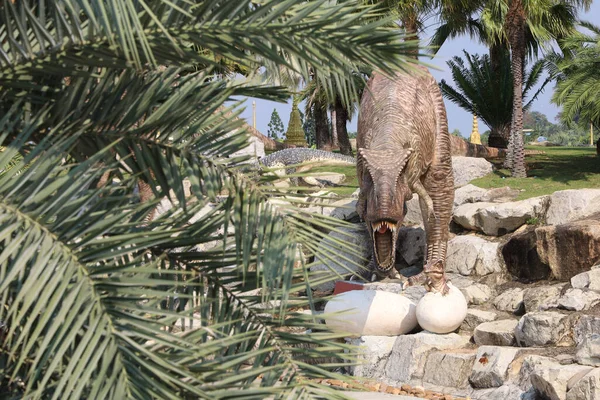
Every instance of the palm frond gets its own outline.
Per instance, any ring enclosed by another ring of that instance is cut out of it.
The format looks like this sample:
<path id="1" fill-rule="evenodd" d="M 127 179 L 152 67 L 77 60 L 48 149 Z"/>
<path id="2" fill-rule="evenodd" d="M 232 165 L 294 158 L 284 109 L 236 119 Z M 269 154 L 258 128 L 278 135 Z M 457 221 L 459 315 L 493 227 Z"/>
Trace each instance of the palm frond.
<path id="1" fill-rule="evenodd" d="M 590 30 L 592 35 L 581 33 L 563 41 L 564 55 L 554 54 L 549 60 L 555 67 L 554 77 L 558 78 L 552 101 L 563 107 L 561 117 L 565 122 L 570 123 L 576 119 L 580 119 L 597 124 L 600 120 L 600 103 L 597 98 L 596 94 L 600 87 L 600 73 L 598 67 L 598 43 L 600 43 L 600 28 L 589 23 L 583 23 L 582 26 Z"/>
<path id="2" fill-rule="evenodd" d="M 309 365 L 315 357 L 339 358 L 346 346 L 334 342 L 330 333 L 298 334 L 285 329 L 324 328 L 300 314 L 282 319 L 291 305 L 306 304 L 306 299 L 294 302 L 294 293 L 308 286 L 291 283 L 305 273 L 294 268 L 298 241 L 310 247 L 315 239 L 291 236 L 283 218 L 247 181 L 237 179 L 225 164 L 215 163 L 197 183 L 204 192 L 216 187 L 227 188 L 227 194 L 214 204 L 211 212 L 190 219 L 211 203 L 210 196 L 187 198 L 187 208 L 176 207 L 149 223 L 144 218 L 157 203 L 136 203 L 133 177 L 99 187 L 93 184 L 103 173 L 118 167 L 116 161 L 108 165 L 104 154 L 118 146 L 118 140 L 81 163 L 67 164 L 64 156 L 88 127 L 60 125 L 49 133 L 55 140 L 37 145 L 21 162 L 30 166 L 20 175 L 7 173 L 0 179 L 1 243 L 0 285 L 4 306 L 0 311 L 4 327 L 0 349 L 4 398 L 179 398 L 187 396 L 216 399 L 255 396 L 279 396 L 296 389 L 311 394 L 323 389 L 309 382 L 313 376 L 334 375 L 327 370 L 340 365 Z M 0 122 L 3 139 L 14 129 L 22 128 L 21 142 L 42 126 L 43 114 L 29 126 L 15 125 L 14 113 Z M 228 225 L 234 230 L 225 234 L 224 245 L 205 251 L 193 249 L 224 227 Z M 196 328 L 181 335 L 164 329 L 184 318 Z M 4 168 L 9 157 L 2 154 L 0 168 Z M 10 142 L 6 148 L 17 148 L 21 143 Z M 238 390 L 253 387 L 252 392 Z M 300 222 L 295 227 L 302 234 Z"/>
<path id="3" fill-rule="evenodd" d="M 469 112 L 478 116 L 490 129 L 500 131 L 505 127 L 510 126 L 512 115 L 513 82 L 509 55 L 505 54 L 500 61 L 498 70 L 494 72 L 488 55 L 471 55 L 464 51 L 464 59 L 456 56 L 448 62 L 456 88 L 443 81 L 439 84 L 444 96 Z M 540 60 L 533 65 L 529 70 L 525 71 L 524 78 L 523 97 L 529 98 L 526 108 L 530 107 L 532 103 L 544 89 L 550 78 L 546 79 L 531 97 L 529 93 L 538 82 L 545 66 L 544 61 Z"/>

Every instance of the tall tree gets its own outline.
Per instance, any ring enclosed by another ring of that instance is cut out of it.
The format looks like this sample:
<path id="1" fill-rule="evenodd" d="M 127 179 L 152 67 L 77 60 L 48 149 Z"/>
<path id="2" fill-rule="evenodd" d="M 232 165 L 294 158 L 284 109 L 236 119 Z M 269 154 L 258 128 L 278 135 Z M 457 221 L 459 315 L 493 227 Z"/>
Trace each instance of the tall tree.
<path id="1" fill-rule="evenodd" d="M 523 120 L 523 104 L 522 100 L 523 72 L 526 48 L 525 28 L 528 21 L 538 22 L 537 26 L 543 26 L 540 22 L 551 17 L 548 12 L 551 8 L 553 2 L 535 2 L 527 0 L 510 0 L 505 22 L 503 26 L 509 42 L 511 51 L 511 64 L 513 72 L 514 86 L 513 109 L 513 119 L 511 137 L 512 147 L 509 142 L 509 149 L 507 155 L 506 165 L 511 168 L 513 177 L 526 177 L 526 169 L 524 157 L 523 136 L 522 132 Z M 575 32 L 575 19 L 567 23 L 553 26 L 554 30 L 546 30 L 537 34 L 539 43 L 553 39 L 560 39 Z M 590 7 L 591 0 L 581 0 L 579 1 L 559 3 L 566 9 L 571 9 L 570 15 L 577 15 L 574 6 Z"/>
<path id="2" fill-rule="evenodd" d="M 287 89 L 224 76 L 211 58 L 191 44 L 251 69 L 274 69 L 284 64 L 308 80 L 311 69 L 345 82 L 349 72 L 365 64 L 392 73 L 402 66 L 407 47 L 385 21 L 357 17 L 358 2 L 252 1 L 184 1 L 153 0 L 124 2 L 60 0 L 0 1 L 0 64 L 0 144 L 5 147 L 0 160 L 0 215 L 0 296 L 0 398 L 132 399 L 337 397 L 335 393 L 316 386 L 312 378 L 319 376 L 337 377 L 330 365 L 309 365 L 319 357 L 338 357 L 346 347 L 331 340 L 331 333 L 292 334 L 300 327 L 317 327 L 311 318 L 297 314 L 289 318 L 291 300 L 310 305 L 310 284 L 301 280 L 309 270 L 295 267 L 299 247 L 315 250 L 321 260 L 336 258 L 317 249 L 322 236 L 308 224 L 306 214 L 291 207 L 283 211 L 269 199 L 284 195 L 271 186 L 258 184 L 234 154 L 246 146 L 249 139 L 234 116 L 241 111 L 232 104 L 243 95 L 286 102 L 290 94 Z M 140 180 L 147 182 L 155 197 L 141 204 L 135 189 Z M 161 200 L 173 206 L 154 221 L 146 218 Z M 17 151 L 26 155 L 8 170 Z M 367 17 L 378 15 L 371 9 L 361 8 Z M 29 141 L 36 143 L 28 152 L 23 150 Z M 107 184 L 96 184 L 108 172 Z M 339 240 L 335 246 L 351 247 Z"/>
<path id="3" fill-rule="evenodd" d="M 439 49 L 447 39 L 466 34 L 488 46 L 492 69 L 495 77 L 500 71 L 500 64 L 506 53 L 511 49 L 507 27 L 507 14 L 511 3 L 514 10 L 518 3 L 512 4 L 510 0 L 477 0 L 462 8 L 456 7 L 443 9 L 441 15 L 442 23 L 429 44 L 435 49 Z M 575 7 L 587 3 L 578 1 L 562 1 L 544 0 L 540 3 L 527 0 L 522 0 L 522 5 L 525 9 L 526 18 L 522 22 L 525 49 L 517 51 L 523 52 L 532 59 L 539 54 L 540 49 L 550 41 L 568 36 L 574 31 L 577 11 Z M 499 132 L 492 131 L 490 137 L 490 146 L 497 147 L 506 147 L 511 134 L 499 137 Z"/>
<path id="4" fill-rule="evenodd" d="M 285 131 L 283 123 L 276 109 L 274 107 L 268 126 L 268 137 L 275 139 L 282 137 Z"/>
<path id="5" fill-rule="evenodd" d="M 342 102 L 337 98 L 334 105 L 336 118 L 335 122 L 338 139 L 338 144 L 340 149 L 340 153 L 352 156 L 353 153 L 347 130 L 347 123 L 349 119 L 348 107 L 344 106 Z"/>
<path id="6" fill-rule="evenodd" d="M 316 99 L 312 105 L 312 112 L 314 116 L 315 124 L 315 136 L 317 149 L 322 149 L 331 152 L 333 145 L 332 137 L 329 128 L 329 122 L 327 114 L 327 105 L 322 99 Z"/>

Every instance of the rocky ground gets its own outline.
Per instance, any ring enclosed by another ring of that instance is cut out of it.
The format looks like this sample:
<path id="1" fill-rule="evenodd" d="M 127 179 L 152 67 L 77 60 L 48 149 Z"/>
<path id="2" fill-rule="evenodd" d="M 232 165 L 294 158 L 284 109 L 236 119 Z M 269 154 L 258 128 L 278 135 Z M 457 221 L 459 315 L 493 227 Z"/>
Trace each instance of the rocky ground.
<path id="1" fill-rule="evenodd" d="M 508 188 L 485 190 L 466 183 L 488 169 L 481 159 L 454 160 L 456 173 L 459 162 L 452 227 L 453 235 L 448 245 L 447 272 L 452 283 L 462 291 L 469 304 L 468 314 L 460 329 L 453 333 L 440 335 L 422 331 L 396 337 L 368 336 L 347 339 L 363 348 L 363 364 L 347 370 L 353 376 L 372 379 L 387 387 L 422 387 L 425 391 L 473 399 L 565 399 L 569 400 L 600 399 L 600 189 L 566 190 L 549 195 L 520 201 L 513 201 L 519 193 Z M 337 235 L 358 250 L 345 254 L 341 251 L 336 273 L 347 276 L 347 270 L 357 270 L 369 255 L 368 236 L 353 210 L 355 200 L 347 199 L 323 208 L 319 212 L 356 223 Z M 397 266 L 404 276 L 414 275 L 422 266 L 426 242 L 416 198 L 408 203 L 407 225 L 400 232 Z M 398 283 L 373 283 L 369 288 L 406 294 L 415 302 L 425 293 L 420 287 L 403 293 Z M 318 294 L 330 294 L 334 287 L 332 282 L 315 287 Z M 326 266 L 317 264 L 311 269 L 325 274 L 336 274 Z M 325 239 L 321 246 L 333 246 Z"/>

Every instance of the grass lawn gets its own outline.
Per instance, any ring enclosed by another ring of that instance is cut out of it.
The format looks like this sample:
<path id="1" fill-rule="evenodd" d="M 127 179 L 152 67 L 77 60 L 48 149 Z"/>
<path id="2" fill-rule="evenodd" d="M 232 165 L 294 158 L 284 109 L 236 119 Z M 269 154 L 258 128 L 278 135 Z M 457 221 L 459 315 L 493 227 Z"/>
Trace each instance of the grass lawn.
<path id="1" fill-rule="evenodd" d="M 545 154 L 526 156 L 528 178 L 510 178 L 510 170 L 500 169 L 484 177 L 474 180 L 471 184 L 484 188 L 495 188 L 507 186 L 523 191 L 517 199 L 524 199 L 552 193 L 560 190 L 590 188 L 600 188 L 600 157 L 597 157 L 595 148 L 587 147 L 541 147 L 533 146 L 526 149 L 545 151 Z M 501 169 L 501 161 L 495 165 Z"/>
<path id="2" fill-rule="evenodd" d="M 310 172 L 331 172 L 344 174 L 346 177 L 345 181 L 337 187 L 332 187 L 326 189 L 335 193 L 342 197 L 349 196 L 358 188 L 358 182 L 357 177 L 356 166 L 352 165 L 335 165 L 329 166 L 326 165 L 322 166 L 316 166 L 311 168 Z"/>
<path id="3" fill-rule="evenodd" d="M 495 188 L 507 186 L 522 190 L 518 200 L 552 193 L 559 190 L 589 188 L 600 188 L 600 157 L 596 156 L 595 148 L 587 147 L 534 147 L 526 147 L 532 150 L 542 150 L 545 154 L 532 155 L 525 157 L 528 169 L 528 178 L 519 179 L 510 177 L 510 171 L 503 169 L 498 169 L 493 173 L 473 181 L 470 183 L 483 188 Z M 322 166 L 312 168 L 311 171 L 320 172 L 334 172 L 346 174 L 346 181 L 339 187 L 331 188 L 331 190 L 341 196 L 346 196 L 355 191 L 358 186 L 355 166 Z M 501 168 L 501 161 L 496 161 L 496 167 Z"/>

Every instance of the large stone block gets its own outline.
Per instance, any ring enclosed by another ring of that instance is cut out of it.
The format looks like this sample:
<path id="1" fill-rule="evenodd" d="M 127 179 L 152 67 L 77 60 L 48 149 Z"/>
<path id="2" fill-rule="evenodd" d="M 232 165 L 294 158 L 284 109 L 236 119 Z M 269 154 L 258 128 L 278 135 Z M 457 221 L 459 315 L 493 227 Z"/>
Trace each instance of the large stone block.
<path id="1" fill-rule="evenodd" d="M 493 301 L 493 304 L 496 309 L 500 311 L 504 311 L 514 313 L 518 311 L 523 308 L 523 294 L 524 290 L 520 288 L 511 288 L 500 293 Z"/>
<path id="2" fill-rule="evenodd" d="M 582 366 L 574 364 L 566 365 L 554 365 L 544 369 L 538 370 L 532 374 L 530 378 L 533 386 L 537 391 L 550 400 L 562 400 L 566 398 L 567 390 L 571 388 L 584 376 L 591 371 L 591 367 Z"/>
<path id="3" fill-rule="evenodd" d="M 482 346 L 478 348 L 473 368 L 469 380 L 472 386 L 476 388 L 485 388 L 500 387 L 505 383 L 507 376 L 508 368 L 520 350 L 518 348 L 495 346 Z"/>
<path id="4" fill-rule="evenodd" d="M 476 203 L 467 203 L 462 205 L 455 208 L 453 214 L 453 221 L 462 227 L 471 230 L 476 231 L 480 231 L 480 223 L 477 218 L 479 211 L 487 207 L 493 207 L 496 203 L 486 202 L 478 202 Z"/>
<path id="5" fill-rule="evenodd" d="M 447 350 L 464 348 L 469 342 L 469 338 L 455 333 L 440 335 L 424 331 L 413 335 L 405 335 L 399 336 L 394 344 L 386 369 L 386 377 L 389 381 L 401 384 L 409 382 L 412 379 L 418 379 L 422 378 L 425 372 L 425 365 L 428 354 L 437 350 Z"/>
<path id="6" fill-rule="evenodd" d="M 460 187 L 455 190 L 454 203 L 454 208 L 467 203 L 488 202 L 492 202 L 496 203 L 513 201 L 520 194 L 519 190 L 506 187 L 487 189 L 480 188 L 471 184 L 467 184 L 467 185 Z"/>
<path id="7" fill-rule="evenodd" d="M 492 289 L 488 286 L 484 284 L 480 283 L 473 283 L 473 284 L 464 288 L 460 289 L 463 294 L 469 305 L 482 305 L 487 303 L 492 296 Z"/>
<path id="8" fill-rule="evenodd" d="M 404 226 L 399 229 L 397 244 L 397 263 L 401 266 L 423 266 L 427 247 L 425 231 L 422 227 L 414 227 Z"/>
<path id="9" fill-rule="evenodd" d="M 453 156 L 452 161 L 455 187 L 463 186 L 475 179 L 487 175 L 493 171 L 493 167 L 490 162 L 483 158 Z"/>
<path id="10" fill-rule="evenodd" d="M 368 378 L 380 379 L 384 376 L 387 362 L 392 350 L 396 337 L 384 336 L 363 336 L 348 340 L 349 344 L 360 347 L 357 365 L 349 367 L 350 373 L 354 376 Z"/>
<path id="11" fill-rule="evenodd" d="M 476 217 L 479 221 L 479 227 L 485 234 L 495 236 L 500 236 L 515 230 L 524 224 L 530 219 L 539 218 L 543 213 L 545 202 L 547 201 L 546 196 L 541 196 L 520 201 L 497 204 L 497 205 L 479 210 Z"/>
<path id="12" fill-rule="evenodd" d="M 572 311 L 578 311 L 587 310 L 600 303 L 600 293 L 595 292 L 595 291 L 579 289 L 568 289 L 564 295 L 559 299 L 558 304 L 560 308 Z"/>
<path id="13" fill-rule="evenodd" d="M 573 336 L 573 329 L 574 319 L 567 315 L 558 312 L 546 311 L 530 312 L 521 317 L 515 331 L 515 337 L 518 345 L 524 347 L 555 346 L 572 346 L 575 344 Z"/>
<path id="14" fill-rule="evenodd" d="M 469 382 L 469 378 L 475 359 L 475 351 L 469 351 L 467 352 L 435 352 L 430 354 L 427 358 L 423 382 L 434 385 L 439 386 L 457 388 L 464 388 L 468 386 Z"/>
<path id="15" fill-rule="evenodd" d="M 546 214 L 546 223 L 549 225 L 558 225 L 573 221 L 580 219 L 586 218 L 600 211 L 600 189 L 581 189 L 577 190 L 570 190 L 558 191 L 550 195 L 548 208 Z"/>
<path id="16" fill-rule="evenodd" d="M 566 365 L 562 365 L 550 358 L 536 355 L 530 355 L 525 358 L 519 374 L 519 382 L 522 389 L 526 390 L 531 385 L 545 398 L 552 400 L 564 400 L 568 390 L 574 387 L 581 378 L 591 371 L 591 367 L 581 366 L 576 364 Z"/>
<path id="17" fill-rule="evenodd" d="M 566 395 L 566 400 L 600 400 L 600 368 L 594 368 L 573 385 Z"/>
<path id="18" fill-rule="evenodd" d="M 546 196 L 542 196 L 521 201 L 502 203 L 493 203 L 487 202 L 467 204 L 460 206 L 455 209 L 453 218 L 456 223 L 467 229 L 480 231 L 491 236 L 501 236 L 514 231 L 531 219 L 542 217 L 546 201 Z"/>
<path id="19" fill-rule="evenodd" d="M 486 303 L 493 295 L 492 289 L 486 284 L 476 282 L 471 278 L 460 275 L 460 274 L 449 273 L 445 276 L 452 284 L 462 292 L 469 305 L 480 305 Z"/>
<path id="20" fill-rule="evenodd" d="M 484 197 L 488 191 L 488 189 L 484 189 L 470 184 L 468 184 L 459 188 L 455 189 L 454 202 L 454 208 L 467 203 L 472 203 L 481 202 Z"/>
<path id="21" fill-rule="evenodd" d="M 356 211 L 356 207 L 357 199 L 349 198 L 338 200 L 323 208 L 323 215 L 344 220 L 349 221 L 356 223 L 360 222 L 358 215 Z"/>
<path id="22" fill-rule="evenodd" d="M 480 345 L 505 346 L 512 346 L 515 342 L 515 328 L 518 324 L 518 320 L 508 319 L 493 321 L 484 323 L 475 328 L 473 337 L 476 344 Z"/>
<path id="23" fill-rule="evenodd" d="M 468 309 L 467 314 L 460 328 L 462 330 L 468 331 L 472 331 L 478 326 L 483 323 L 493 321 L 497 319 L 497 314 L 493 312 L 476 309 Z"/>
<path id="24" fill-rule="evenodd" d="M 592 267 L 591 271 L 586 271 L 579 274 L 571 278 L 571 284 L 573 288 L 578 289 L 588 289 L 593 291 L 600 292 L 600 265 Z"/>
<path id="25" fill-rule="evenodd" d="M 408 224 L 412 224 L 422 226 L 423 224 L 423 220 L 421 211 L 419 203 L 418 195 L 414 194 L 412 199 L 405 203 L 407 212 L 404 218 L 404 223 Z"/>
<path id="26" fill-rule="evenodd" d="M 507 269 L 510 274 L 518 279 L 526 281 L 534 281 L 547 279 L 550 274 L 550 270 L 549 266 L 541 261 L 536 249 L 537 239 L 535 231 L 535 227 L 528 227 L 525 231 L 513 234 L 507 242 L 501 247 L 501 253 Z"/>
<path id="27" fill-rule="evenodd" d="M 537 250 L 541 260 L 549 266 L 555 279 L 564 281 L 569 280 L 576 275 L 589 270 L 594 265 L 600 261 L 600 220 L 596 219 L 585 220 L 567 223 L 562 225 L 541 227 L 536 229 L 537 243 Z"/>
<path id="28" fill-rule="evenodd" d="M 600 366 L 600 316 L 584 315 L 579 318 L 574 328 L 574 337 L 577 347 L 576 360 L 581 364 L 596 366 Z"/>
<path id="29" fill-rule="evenodd" d="M 317 263 L 310 267 L 311 272 L 318 274 L 318 278 L 330 280 L 314 286 L 313 289 L 326 292 L 332 292 L 334 288 L 336 278 L 342 279 L 359 270 L 361 266 L 366 266 L 371 252 L 370 247 L 370 240 L 365 225 L 361 223 L 350 227 L 339 227 L 338 231 L 332 232 L 319 243 L 320 254 L 327 253 L 338 255 L 332 259 L 317 258 Z"/>
<path id="30" fill-rule="evenodd" d="M 473 275 L 481 276 L 503 271 L 503 261 L 499 253 L 499 243 L 495 242 L 491 242 L 476 236 L 466 235 L 464 236 L 457 236 L 449 241 L 448 244 L 446 267 L 446 272 L 456 272 L 466 276 Z"/>
<path id="31" fill-rule="evenodd" d="M 549 286 L 539 286 L 525 289 L 523 293 L 523 301 L 526 312 L 543 311 L 558 307 L 558 303 L 565 285 L 566 284 L 556 284 Z"/>
<path id="32" fill-rule="evenodd" d="M 512 384 L 508 384 L 500 387 L 495 388 L 483 389 L 477 390 L 473 392 L 471 398 L 477 400 L 538 400 L 534 397 L 535 393 L 526 392 L 517 386 Z"/>

